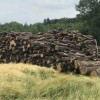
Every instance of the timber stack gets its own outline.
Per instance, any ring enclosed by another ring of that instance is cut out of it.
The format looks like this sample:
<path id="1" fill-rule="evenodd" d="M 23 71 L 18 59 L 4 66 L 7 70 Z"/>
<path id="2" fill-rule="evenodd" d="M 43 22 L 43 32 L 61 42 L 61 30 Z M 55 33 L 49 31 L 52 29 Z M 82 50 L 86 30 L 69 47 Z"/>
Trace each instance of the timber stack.
<path id="1" fill-rule="evenodd" d="M 61 72 L 65 72 L 68 73 L 70 72 L 77 73 L 85 75 L 99 75 L 100 73 L 100 48 L 98 45 L 97 47 L 97 42 L 92 36 L 88 35 L 84 35 L 79 32 L 80 31 L 74 30 L 70 30 L 64 29 L 66 30 L 58 29 L 53 29 L 53 30 L 46 33 L 39 32 L 38 34 L 33 34 L 29 32 L 12 32 L 14 31 L 8 32 L 4 32 L 0 33 L 0 63 L 8 63 L 12 62 L 17 63 L 25 63 L 34 64 L 42 66 L 52 67 L 57 70 Z"/>

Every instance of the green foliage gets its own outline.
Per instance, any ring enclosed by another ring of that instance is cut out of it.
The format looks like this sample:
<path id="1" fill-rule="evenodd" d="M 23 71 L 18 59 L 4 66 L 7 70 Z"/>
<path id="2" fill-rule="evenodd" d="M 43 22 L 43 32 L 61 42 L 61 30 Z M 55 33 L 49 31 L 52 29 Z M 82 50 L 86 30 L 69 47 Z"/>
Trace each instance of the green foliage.
<path id="1" fill-rule="evenodd" d="M 99 1 L 98 0 L 80 0 L 79 3 L 76 7 L 77 10 L 79 11 L 81 16 L 86 16 L 86 15 L 89 15 L 91 13 L 93 15 L 93 14 L 96 14 L 97 11 L 100 9 L 98 7 L 99 7 Z M 92 17 L 92 16 L 91 17 Z"/>
<path id="2" fill-rule="evenodd" d="M 43 23 L 29 24 L 31 25 L 25 24 L 24 25 L 17 22 L 6 23 L 4 24 L 0 24 L 0 32 L 7 31 L 11 31 L 24 32 L 24 31 L 27 32 L 32 32 L 34 34 L 40 32 L 46 32 L 55 28 L 59 28 L 58 27 L 63 29 L 68 28 L 73 28 L 71 26 L 73 22 L 73 24 L 78 21 L 77 20 L 76 18 L 68 18 L 54 19 L 50 20 L 48 17 L 46 20 L 45 18 Z"/>
<path id="3" fill-rule="evenodd" d="M 80 13 L 80 14 L 76 16 L 81 19 L 79 20 L 84 23 L 84 28 L 83 26 L 82 32 L 85 34 L 90 34 L 94 36 L 97 40 L 99 45 L 100 45 L 100 39 L 99 41 L 100 37 L 100 21 L 99 23 L 100 17 L 100 1 L 98 0 L 80 0 L 78 5 L 76 5 L 76 11 L 77 9 Z"/>

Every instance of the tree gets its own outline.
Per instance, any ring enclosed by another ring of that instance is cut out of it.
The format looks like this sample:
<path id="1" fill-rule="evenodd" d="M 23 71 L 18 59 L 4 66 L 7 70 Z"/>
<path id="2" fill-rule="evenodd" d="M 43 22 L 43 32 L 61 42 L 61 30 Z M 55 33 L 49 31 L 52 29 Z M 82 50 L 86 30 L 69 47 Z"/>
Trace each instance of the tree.
<path id="1" fill-rule="evenodd" d="M 46 25 L 49 24 L 51 24 L 51 22 L 49 18 L 45 19 L 44 19 L 43 23 Z"/>
<path id="2" fill-rule="evenodd" d="M 80 12 L 81 13 L 77 15 L 81 18 L 81 20 L 85 22 L 85 25 L 83 26 L 87 27 L 87 29 L 83 28 L 85 29 L 83 30 L 87 30 L 88 33 L 92 35 L 99 41 L 100 37 L 100 21 L 99 23 L 100 17 L 100 0 L 80 0 L 78 5 L 76 5 L 76 10 Z"/>
<path id="3" fill-rule="evenodd" d="M 85 16 L 91 14 L 93 15 L 99 12 L 100 11 L 99 7 L 100 9 L 100 1 L 98 0 L 80 0 L 78 5 L 76 5 L 76 11 L 77 9 L 80 13 L 80 15 Z"/>

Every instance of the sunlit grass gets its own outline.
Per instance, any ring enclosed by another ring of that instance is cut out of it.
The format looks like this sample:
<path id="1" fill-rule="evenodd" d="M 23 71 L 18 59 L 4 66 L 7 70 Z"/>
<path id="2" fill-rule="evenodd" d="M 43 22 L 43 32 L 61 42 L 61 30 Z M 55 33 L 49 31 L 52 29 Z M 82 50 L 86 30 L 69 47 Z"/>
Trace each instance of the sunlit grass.
<path id="1" fill-rule="evenodd" d="M 11 63 L 9 64 L 0 64 L 0 100 L 99 100 L 100 98 L 100 78 L 98 77 L 89 77 L 72 75 L 70 74 L 71 75 L 60 74 L 57 72 L 55 70 L 42 67 L 42 68 L 35 65 L 21 64 L 15 64 Z"/>

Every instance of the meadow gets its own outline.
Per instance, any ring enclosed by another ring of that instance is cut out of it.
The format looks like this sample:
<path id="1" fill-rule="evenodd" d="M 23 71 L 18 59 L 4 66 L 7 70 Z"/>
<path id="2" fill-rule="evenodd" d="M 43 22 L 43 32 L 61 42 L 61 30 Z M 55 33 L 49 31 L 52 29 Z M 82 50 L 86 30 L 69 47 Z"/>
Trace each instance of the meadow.
<path id="1" fill-rule="evenodd" d="M 66 74 L 59 73 L 51 68 L 39 67 L 35 65 L 21 64 L 23 63 L 17 64 L 9 63 L 11 64 L 0 64 L 0 100 L 100 100 L 100 78 L 98 77 L 90 77 L 78 75 Z"/>

